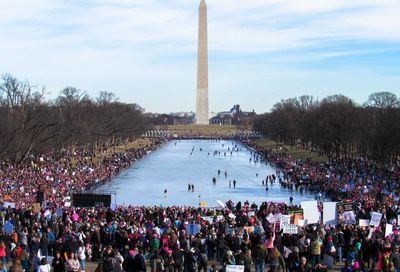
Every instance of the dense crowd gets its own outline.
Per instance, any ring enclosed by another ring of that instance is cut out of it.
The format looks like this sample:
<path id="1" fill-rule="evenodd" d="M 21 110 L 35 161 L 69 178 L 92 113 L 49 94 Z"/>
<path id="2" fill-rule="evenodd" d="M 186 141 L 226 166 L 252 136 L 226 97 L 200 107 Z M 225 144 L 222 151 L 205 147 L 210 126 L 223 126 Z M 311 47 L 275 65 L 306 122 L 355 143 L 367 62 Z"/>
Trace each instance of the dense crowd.
<path id="1" fill-rule="evenodd" d="M 383 215 L 378 228 L 362 227 L 357 224 L 331 226 L 320 224 L 299 225 L 297 234 L 284 234 L 278 223 L 270 221 L 270 216 L 279 213 L 286 214 L 293 205 L 282 203 L 234 203 L 229 201 L 221 208 L 187 207 L 142 207 L 120 206 L 113 210 L 105 208 L 83 208 L 65 207 L 65 197 L 73 191 L 80 191 L 107 181 L 150 151 L 163 144 L 164 140 L 153 140 L 152 144 L 145 148 L 112 155 L 97 164 L 93 163 L 95 154 L 77 151 L 65 154 L 59 159 L 43 155 L 19 167 L 3 164 L 0 177 L 3 202 L 15 203 L 15 208 L 4 207 L 0 213 L 2 236 L 0 240 L 0 271 L 4 271 L 6 262 L 12 260 L 11 271 L 74 271 L 84 271 L 87 260 L 99 262 L 98 271 L 145 271 L 149 268 L 152 272 L 209 271 L 226 270 L 231 265 L 243 265 L 245 272 L 256 271 L 323 271 L 331 269 L 325 260 L 330 259 L 340 264 L 343 260 L 342 271 L 400 271 L 400 237 L 396 229 L 385 238 L 385 224 L 391 223 L 396 227 L 399 208 L 398 187 L 400 168 L 397 161 L 391 165 L 381 165 L 363 158 L 337 160 L 321 163 L 310 161 L 295 161 L 290 158 L 259 147 L 250 142 L 243 142 L 258 151 L 264 159 L 280 168 L 275 175 L 268 178 L 273 182 L 278 182 L 288 190 L 302 190 L 325 194 L 334 201 L 351 200 L 357 219 L 370 219 L 372 212 L 380 211 Z M 32 209 L 32 203 L 36 202 L 37 192 L 40 185 L 46 185 L 45 198 L 49 205 L 44 205 L 38 210 Z M 322 215 L 324 207 L 320 204 Z"/>

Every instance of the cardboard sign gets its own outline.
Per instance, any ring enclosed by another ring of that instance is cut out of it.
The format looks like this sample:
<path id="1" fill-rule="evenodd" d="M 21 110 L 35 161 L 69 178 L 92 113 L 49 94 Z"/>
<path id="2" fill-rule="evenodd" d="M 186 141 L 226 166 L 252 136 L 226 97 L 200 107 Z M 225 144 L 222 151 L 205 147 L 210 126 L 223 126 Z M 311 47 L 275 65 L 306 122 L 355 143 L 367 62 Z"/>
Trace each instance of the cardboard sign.
<path id="1" fill-rule="evenodd" d="M 226 272 L 244 272 L 244 265 L 227 265 L 226 268 Z"/>
<path id="2" fill-rule="evenodd" d="M 315 224 L 319 223 L 320 215 L 318 208 L 318 202 L 316 201 L 304 201 L 306 202 L 301 202 L 301 207 L 303 208 L 304 214 L 304 218 L 305 224 Z"/>
<path id="3" fill-rule="evenodd" d="M 375 227 L 379 227 L 382 217 L 382 214 L 377 212 L 372 212 L 371 216 L 370 225 L 374 226 Z"/>

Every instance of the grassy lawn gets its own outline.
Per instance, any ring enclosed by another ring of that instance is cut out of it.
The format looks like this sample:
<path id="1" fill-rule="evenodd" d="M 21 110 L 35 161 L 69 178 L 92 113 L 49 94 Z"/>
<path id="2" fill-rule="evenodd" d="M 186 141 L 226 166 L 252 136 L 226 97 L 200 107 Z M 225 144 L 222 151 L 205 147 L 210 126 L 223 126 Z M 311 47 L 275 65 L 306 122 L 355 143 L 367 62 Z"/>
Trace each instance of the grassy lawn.
<path id="1" fill-rule="evenodd" d="M 148 139 L 140 139 L 130 142 L 125 145 L 121 145 L 109 148 L 103 152 L 99 152 L 93 160 L 93 162 L 97 163 L 102 160 L 108 157 L 110 157 L 111 154 L 115 153 L 119 153 L 135 148 L 141 148 L 145 147 L 151 143 L 152 142 Z"/>
<path id="2" fill-rule="evenodd" d="M 180 136 L 200 136 L 209 137 L 207 136 L 227 137 L 232 136 L 238 132 L 244 130 L 236 126 L 230 126 L 208 125 L 171 125 L 165 126 L 158 127 L 158 129 L 167 130 L 174 134 L 178 134 Z"/>
<path id="3" fill-rule="evenodd" d="M 259 146 L 267 148 L 271 148 L 275 151 L 277 152 L 281 152 L 283 153 L 287 148 L 287 154 L 291 156 L 293 159 L 297 160 L 299 159 L 304 160 L 308 158 L 309 158 L 314 161 L 326 161 L 329 159 L 325 156 L 320 156 L 317 152 L 309 151 L 311 150 L 301 149 L 295 148 L 294 146 L 286 145 L 282 144 L 270 139 L 262 138 L 256 142 Z"/>

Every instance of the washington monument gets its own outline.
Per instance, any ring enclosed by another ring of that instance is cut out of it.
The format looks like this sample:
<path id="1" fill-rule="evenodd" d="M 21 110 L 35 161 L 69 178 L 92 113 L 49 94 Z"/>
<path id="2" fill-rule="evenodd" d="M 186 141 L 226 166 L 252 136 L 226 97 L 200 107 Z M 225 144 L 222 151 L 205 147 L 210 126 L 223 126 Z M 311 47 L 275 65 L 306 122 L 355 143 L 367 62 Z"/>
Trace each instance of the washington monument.
<path id="1" fill-rule="evenodd" d="M 198 43 L 198 52 L 197 75 L 197 90 L 196 113 L 196 124 L 207 125 L 209 124 L 209 114 L 208 91 L 208 53 L 207 30 L 207 8 L 205 0 L 201 0 L 199 8 Z"/>

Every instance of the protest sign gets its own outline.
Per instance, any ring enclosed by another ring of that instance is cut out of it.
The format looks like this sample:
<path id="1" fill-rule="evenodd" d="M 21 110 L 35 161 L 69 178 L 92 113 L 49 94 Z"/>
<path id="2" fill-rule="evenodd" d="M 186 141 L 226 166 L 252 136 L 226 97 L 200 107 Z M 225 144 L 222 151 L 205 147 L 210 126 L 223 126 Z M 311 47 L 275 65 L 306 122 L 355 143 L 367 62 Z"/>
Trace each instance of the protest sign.
<path id="1" fill-rule="evenodd" d="M 298 233 L 298 229 L 297 225 L 293 224 L 286 224 L 284 225 L 283 225 L 282 229 L 284 234 L 296 234 Z"/>
<path id="2" fill-rule="evenodd" d="M 206 216 L 201 218 L 203 218 L 203 220 L 204 220 L 211 224 L 213 223 L 213 217 L 211 216 Z"/>
<path id="3" fill-rule="evenodd" d="M 356 221 L 354 211 L 346 211 L 343 213 L 344 223 L 346 225 L 351 225 L 356 224 Z"/>
<path id="4" fill-rule="evenodd" d="M 301 202 L 301 207 L 303 208 L 304 214 L 304 218 L 305 224 L 314 224 L 319 223 L 320 214 L 318 208 L 318 202 L 316 201 L 304 201 L 306 202 Z"/>
<path id="5" fill-rule="evenodd" d="M 187 226 L 187 230 L 188 234 L 193 235 L 195 235 L 200 232 L 200 225 L 196 224 L 188 224 Z"/>
<path id="6" fill-rule="evenodd" d="M 303 211 L 303 209 L 291 209 L 290 211 L 289 209 L 287 213 L 291 216 L 291 223 L 294 224 L 298 225 L 298 221 L 300 220 L 304 220 Z"/>
<path id="7" fill-rule="evenodd" d="M 324 205 L 323 214 L 323 223 L 326 225 L 336 225 L 338 224 L 338 220 L 337 207 L 337 202 L 324 202 L 323 205 Z"/>
<path id="8" fill-rule="evenodd" d="M 392 234 L 393 232 L 393 225 L 391 224 L 386 224 L 385 233 L 385 238 Z"/>
<path id="9" fill-rule="evenodd" d="M 291 217 L 289 216 L 291 215 L 281 215 L 280 220 L 280 228 L 282 231 L 283 225 L 287 225 L 290 224 Z"/>
<path id="10" fill-rule="evenodd" d="M 224 271 L 229 272 L 244 272 L 244 265 L 227 265 L 226 268 L 226 270 Z"/>
<path id="11" fill-rule="evenodd" d="M 225 235 L 233 235 L 235 233 L 234 228 L 225 228 Z"/>
<path id="12" fill-rule="evenodd" d="M 284 246 L 283 255 L 285 259 L 286 257 L 286 260 L 291 252 L 292 254 L 292 251 L 288 248 Z"/>
<path id="13" fill-rule="evenodd" d="M 269 223 L 272 224 L 276 222 L 276 219 L 275 214 L 274 216 L 271 212 L 267 217 L 268 218 L 266 218 Z"/>
<path id="14" fill-rule="evenodd" d="M 370 225 L 375 226 L 373 227 L 378 227 L 380 224 L 382 216 L 382 214 L 378 212 L 372 212 L 371 216 Z"/>
<path id="15" fill-rule="evenodd" d="M 369 225 L 369 220 L 367 219 L 359 219 L 359 226 L 362 227 L 368 227 Z"/>
<path id="16" fill-rule="evenodd" d="M 245 225 L 244 230 L 248 231 L 246 232 L 248 233 L 251 234 L 249 233 L 254 233 L 255 228 L 253 227 L 255 226 L 246 226 Z"/>
<path id="17" fill-rule="evenodd" d="M 349 201 L 345 202 L 337 203 L 337 208 L 336 206 L 338 222 L 341 226 L 342 225 L 349 224 L 345 222 L 344 213 L 347 212 L 353 211 L 353 203 Z M 349 219 L 349 215 L 347 215 L 347 219 Z"/>
<path id="18" fill-rule="evenodd" d="M 9 202 L 5 201 L 3 205 L 4 208 L 10 208 L 14 209 L 16 206 L 14 202 Z"/>

